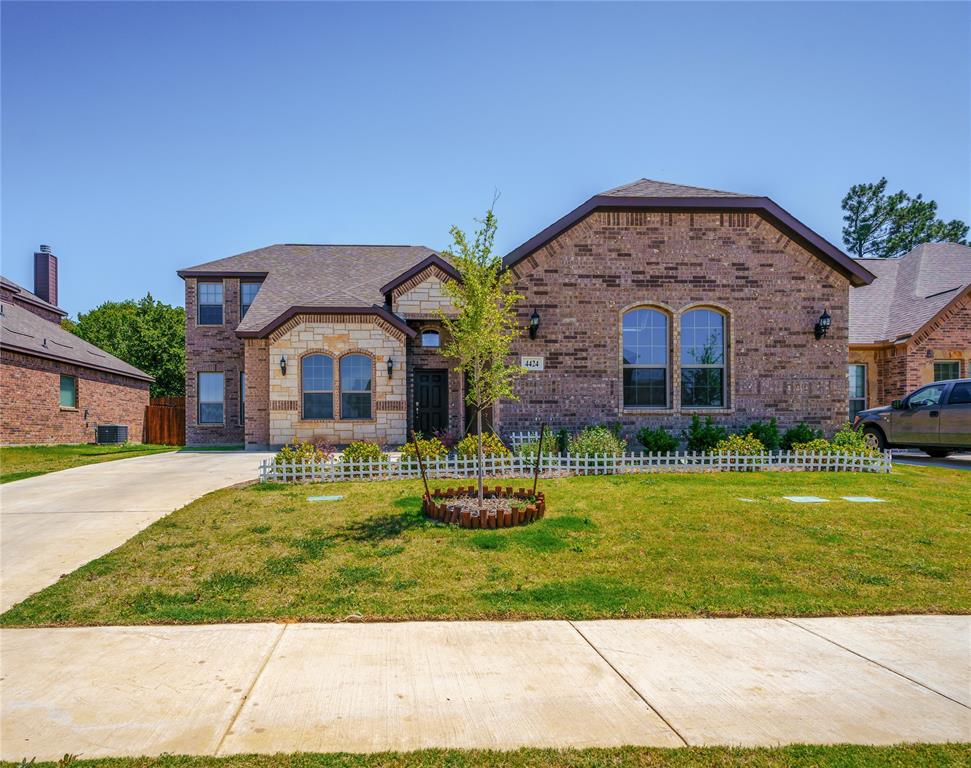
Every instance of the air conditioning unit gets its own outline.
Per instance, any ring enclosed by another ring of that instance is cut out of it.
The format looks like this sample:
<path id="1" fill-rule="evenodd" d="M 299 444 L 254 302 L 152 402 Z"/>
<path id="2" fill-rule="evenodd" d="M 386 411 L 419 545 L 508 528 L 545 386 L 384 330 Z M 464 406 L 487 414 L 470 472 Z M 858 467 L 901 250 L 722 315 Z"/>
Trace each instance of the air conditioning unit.
<path id="1" fill-rule="evenodd" d="M 105 424 L 96 426 L 97 444 L 120 444 L 128 441 L 128 426 L 119 424 Z"/>

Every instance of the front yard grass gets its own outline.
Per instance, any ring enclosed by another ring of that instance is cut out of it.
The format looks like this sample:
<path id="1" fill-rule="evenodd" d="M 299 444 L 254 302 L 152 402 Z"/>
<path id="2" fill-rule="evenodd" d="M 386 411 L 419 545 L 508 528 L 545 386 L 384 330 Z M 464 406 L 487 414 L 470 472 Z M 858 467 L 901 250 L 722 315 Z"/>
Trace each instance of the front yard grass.
<path id="1" fill-rule="evenodd" d="M 88 444 L 68 444 L 64 445 L 6 446 L 0 447 L 0 484 L 83 465 L 177 450 L 177 446 L 142 444 L 103 445 Z"/>
<path id="2" fill-rule="evenodd" d="M 571 749 L 562 750 L 526 748 L 514 751 L 456 750 L 425 750 L 403 753 L 348 754 L 344 753 L 318 754 L 307 753 L 218 757 L 197 757 L 165 755 L 159 757 L 84 759 L 30 764 L 32 768 L 56 768 L 69 765 L 73 768 L 472 768 L 668 768 L 902 768 L 907 765 L 927 768 L 955 768 L 966 766 L 971 753 L 968 744 L 915 744 L 888 746 L 860 746 L 848 745 L 816 746 L 800 745 L 772 748 L 688 747 L 673 749 L 638 747 Z M 18 763 L 2 762 L 0 768 L 18 768 Z"/>
<path id="3" fill-rule="evenodd" d="M 93 561 L 0 616 L 2 625 L 81 625 L 283 620 L 530 619 L 701 616 L 794 616 L 899 613 L 967 613 L 971 608 L 971 474 L 953 470 L 898 465 L 890 475 L 819 473 L 728 473 L 564 478 L 542 482 L 548 501 L 547 517 L 527 527 L 490 531 L 465 530 L 427 521 L 420 510 L 420 481 L 366 482 L 295 486 L 257 485 L 217 491 L 163 518 L 108 555 Z M 831 500 L 826 504 L 796 504 L 782 495 L 817 495 Z M 876 496 L 887 503 L 850 503 L 843 496 Z M 342 501 L 308 502 L 308 495 L 344 495 Z"/>

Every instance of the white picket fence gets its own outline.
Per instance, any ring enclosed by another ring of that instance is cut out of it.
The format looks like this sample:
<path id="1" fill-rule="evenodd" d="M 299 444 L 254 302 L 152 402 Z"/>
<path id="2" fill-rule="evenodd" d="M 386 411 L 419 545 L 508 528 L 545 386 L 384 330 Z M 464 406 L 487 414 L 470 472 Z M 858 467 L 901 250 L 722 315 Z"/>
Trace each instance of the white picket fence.
<path id="1" fill-rule="evenodd" d="M 539 440 L 540 432 L 515 432 L 507 435 L 504 442 L 512 448 L 517 448 L 522 445 L 530 443 L 537 443 Z"/>
<path id="2" fill-rule="evenodd" d="M 892 457 L 888 450 L 877 456 L 852 453 L 788 452 L 754 454 L 674 452 L 662 454 L 646 452 L 617 455 L 582 456 L 567 454 L 550 454 L 541 457 L 540 475 L 544 477 L 571 475 L 605 475 L 660 472 L 761 471 L 841 471 L 886 473 L 892 470 Z M 331 482 L 353 480 L 388 480 L 418 478 L 421 474 L 417 461 L 386 458 L 381 460 L 353 461 L 295 461 L 278 463 L 274 460 L 264 460 L 260 466 L 260 482 Z M 536 457 L 511 455 L 484 457 L 484 474 L 493 477 L 530 477 L 536 470 Z M 462 458 L 454 455 L 425 461 L 425 471 L 429 478 L 467 478 L 477 476 L 477 458 Z"/>

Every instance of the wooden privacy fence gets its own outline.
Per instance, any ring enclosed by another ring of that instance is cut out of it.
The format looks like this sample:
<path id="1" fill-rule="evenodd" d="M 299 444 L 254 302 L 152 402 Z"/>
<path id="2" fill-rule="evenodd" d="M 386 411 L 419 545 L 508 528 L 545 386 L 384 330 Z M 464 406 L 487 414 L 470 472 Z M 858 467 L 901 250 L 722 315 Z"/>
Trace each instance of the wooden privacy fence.
<path id="1" fill-rule="evenodd" d="M 848 471 L 885 473 L 892 469 L 892 459 L 889 450 L 880 454 L 804 452 L 789 451 L 757 454 L 676 452 L 668 453 L 631 453 L 614 456 L 558 454 L 543 455 L 540 461 L 539 474 L 544 477 L 575 475 L 603 475 L 663 472 L 764 471 Z M 379 460 L 345 461 L 338 459 L 327 461 L 302 461 L 280 462 L 265 459 L 260 466 L 260 482 L 331 482 L 349 480 L 389 480 L 421 477 L 418 461 L 387 458 Z M 491 477 L 529 477 L 536 471 L 536 457 L 522 455 L 486 456 L 483 462 L 484 473 Z M 425 460 L 425 472 L 429 478 L 469 478 L 477 475 L 477 459 L 453 456 Z"/>
<path id="2" fill-rule="evenodd" d="M 152 398 L 145 411 L 144 428 L 144 435 L 143 439 L 145 443 L 167 445 L 185 445 L 185 397 L 164 397 Z"/>

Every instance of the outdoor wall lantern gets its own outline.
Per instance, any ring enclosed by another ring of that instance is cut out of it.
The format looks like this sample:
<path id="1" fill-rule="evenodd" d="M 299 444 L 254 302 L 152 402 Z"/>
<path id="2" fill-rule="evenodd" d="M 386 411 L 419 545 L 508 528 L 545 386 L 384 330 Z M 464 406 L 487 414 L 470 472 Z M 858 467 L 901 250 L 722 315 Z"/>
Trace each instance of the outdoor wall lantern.
<path id="1" fill-rule="evenodd" d="M 286 355 L 281 355 L 280 361 L 279 365 L 280 365 L 281 374 L 285 377 L 287 370 L 287 360 Z"/>
<path id="2" fill-rule="evenodd" d="M 538 328 L 540 323 L 540 317 L 537 311 L 534 309 L 529 322 L 529 335 L 531 339 L 535 339 L 537 335 Z"/>
<path id="3" fill-rule="evenodd" d="M 389 357 L 387 363 L 387 370 L 388 378 L 391 379 L 393 374 L 394 364 L 393 358 Z"/>
<path id="4" fill-rule="evenodd" d="M 825 337 L 831 325 L 831 317 L 825 309 L 824 311 L 820 316 L 815 326 L 814 330 L 815 338 L 819 340 Z"/>

